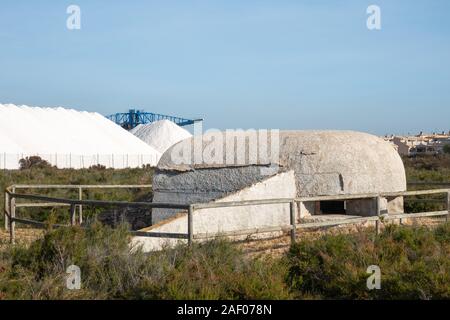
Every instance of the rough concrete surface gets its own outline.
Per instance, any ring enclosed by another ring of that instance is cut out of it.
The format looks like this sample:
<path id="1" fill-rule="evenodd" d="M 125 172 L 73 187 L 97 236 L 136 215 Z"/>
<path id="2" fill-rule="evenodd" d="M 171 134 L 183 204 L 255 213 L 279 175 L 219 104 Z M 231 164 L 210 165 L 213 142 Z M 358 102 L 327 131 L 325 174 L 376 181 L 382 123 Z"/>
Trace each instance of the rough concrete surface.
<path id="1" fill-rule="evenodd" d="M 281 165 L 280 171 L 294 169 L 296 175 L 297 195 L 304 196 L 367 193 L 376 192 L 404 191 L 406 187 L 406 178 L 403 164 L 400 157 L 396 151 L 389 143 L 378 137 L 365 133 L 350 131 L 279 131 L 279 157 L 275 159 L 260 157 L 249 157 L 247 155 L 256 151 L 247 140 L 242 150 L 246 152 L 247 166 L 264 166 L 272 164 Z M 195 153 L 191 154 L 191 164 L 179 164 L 174 162 L 173 157 L 174 149 L 179 149 L 186 145 L 185 150 L 194 145 L 194 137 L 183 141 L 174 146 L 165 153 L 158 164 L 158 169 L 175 173 L 185 171 L 190 171 L 194 173 L 191 177 L 196 181 L 195 174 L 199 175 L 197 179 L 203 179 L 218 173 L 214 168 L 229 168 L 229 171 L 223 171 L 224 184 L 228 183 L 232 185 L 239 184 L 248 179 L 253 181 L 254 177 L 249 178 L 245 175 L 255 175 L 254 169 L 242 173 L 242 165 L 226 164 L 224 154 L 222 164 L 195 163 Z M 162 186 L 160 177 L 156 173 L 153 187 L 157 190 Z M 228 178 L 230 170 L 240 170 L 235 179 Z M 246 133 L 237 134 L 243 137 L 240 141 L 245 141 Z M 212 189 L 205 185 L 205 189 L 197 191 L 208 191 Z M 165 188 L 173 183 L 169 181 L 164 184 Z M 204 142 L 203 149 L 207 149 L 208 143 Z M 206 173 L 202 173 L 205 168 L 211 169 Z M 226 150 L 226 138 L 222 150 Z M 209 142 L 207 134 L 203 139 Z M 266 148 L 270 150 L 271 141 Z"/>
<path id="2" fill-rule="evenodd" d="M 195 210 L 193 216 L 194 233 L 210 233 L 213 235 L 220 232 L 255 228 L 267 226 L 288 225 L 290 220 L 289 204 L 272 204 L 268 205 L 257 205 L 241 207 L 215 208 L 203 209 Z M 295 195 L 295 180 L 293 171 L 289 171 L 277 175 L 227 196 L 216 201 L 221 202 L 244 200 L 254 200 L 268 198 L 293 198 Z M 143 230 L 150 232 L 164 232 L 187 233 L 187 214 L 179 214 L 174 218 L 166 220 L 166 223 L 162 222 L 152 227 Z M 142 245 L 144 251 L 160 250 L 164 245 L 174 245 L 180 240 L 142 237 L 133 237 L 133 245 Z"/>
<path id="3" fill-rule="evenodd" d="M 234 133 L 231 139 L 225 135 L 223 139 L 219 139 L 222 133 L 217 132 L 184 140 L 166 151 L 159 162 L 153 179 L 154 202 L 199 203 L 229 199 L 242 192 L 249 192 L 248 196 L 253 199 L 277 198 L 280 193 L 278 178 L 285 177 L 287 185 L 292 182 L 288 178 L 292 172 L 293 182 L 292 197 L 302 197 L 328 195 L 344 195 L 406 191 L 406 179 L 404 167 L 400 157 L 396 151 L 389 143 L 378 137 L 365 133 L 349 131 L 281 131 L 275 136 L 267 135 L 252 141 L 255 135 L 243 132 Z M 256 228 L 258 221 L 269 221 L 278 211 L 272 212 L 260 205 L 237 210 L 242 216 L 256 214 L 259 218 L 255 220 L 249 219 L 252 224 L 242 223 L 242 217 L 231 220 L 235 229 Z M 215 232 L 217 220 L 227 225 L 221 218 L 232 210 L 225 208 L 210 210 L 200 216 L 209 218 L 193 224 L 198 223 L 202 232 Z M 347 202 L 347 214 L 364 216 L 376 214 L 374 199 L 370 200 L 353 200 Z M 400 198 L 382 200 L 381 209 L 385 212 L 402 212 L 404 201 Z M 172 232 L 186 228 L 185 217 L 175 219 L 162 227 L 158 227 L 160 231 Z M 152 223 L 158 223 L 177 214 L 177 210 L 154 209 Z M 304 203 L 300 209 L 300 217 L 306 217 L 317 213 L 315 203 Z M 271 174 L 267 175 L 267 166 L 278 168 Z M 258 192 L 260 184 L 268 185 L 263 193 Z M 180 162 L 180 152 L 189 155 Z M 236 153 L 231 155 L 226 154 L 228 149 Z M 213 162 L 202 161 L 202 160 L 214 158 Z M 215 139 L 221 143 L 212 144 Z M 237 197 L 242 200 L 246 197 Z"/>
<path id="4" fill-rule="evenodd" d="M 187 204 L 192 203 L 203 203 L 219 199 L 243 189 L 256 183 L 268 178 L 268 176 L 261 174 L 259 166 L 247 166 L 245 167 L 221 168 L 208 168 L 191 171 L 174 172 L 157 170 L 153 180 L 154 202 Z M 176 210 L 154 208 L 152 220 L 154 224 L 165 219 L 177 212 Z"/>
<path id="5" fill-rule="evenodd" d="M 279 156 L 274 160 L 271 153 L 266 157 L 261 157 L 258 150 L 251 144 L 245 132 L 235 133 L 243 144 L 241 150 L 247 154 L 243 157 L 248 161 L 245 166 L 241 165 L 226 164 L 226 155 L 224 154 L 222 164 L 195 163 L 194 151 L 195 141 L 198 137 L 185 140 L 172 147 L 161 158 L 153 180 L 154 202 L 175 202 L 183 203 L 206 202 L 217 199 L 248 186 L 265 178 L 263 169 L 270 165 L 279 165 L 279 172 L 294 170 L 298 197 L 404 191 L 406 187 L 405 171 L 400 157 L 393 147 L 381 138 L 365 133 L 349 131 L 279 131 Z M 174 161 L 173 152 L 179 149 L 191 150 L 191 164 L 179 164 Z M 154 222 L 160 221 L 174 213 L 169 211 L 157 210 Z M 354 207 L 364 207 L 364 210 L 355 210 L 354 214 L 372 208 L 370 203 L 364 206 L 355 202 Z M 207 151 L 209 139 L 207 134 L 203 139 L 203 148 Z M 226 150 L 229 139 L 223 138 L 222 152 Z M 272 140 L 267 138 L 268 143 L 267 150 L 271 150 Z M 234 150 L 238 150 L 236 138 Z M 248 156 L 256 152 L 258 157 Z"/>

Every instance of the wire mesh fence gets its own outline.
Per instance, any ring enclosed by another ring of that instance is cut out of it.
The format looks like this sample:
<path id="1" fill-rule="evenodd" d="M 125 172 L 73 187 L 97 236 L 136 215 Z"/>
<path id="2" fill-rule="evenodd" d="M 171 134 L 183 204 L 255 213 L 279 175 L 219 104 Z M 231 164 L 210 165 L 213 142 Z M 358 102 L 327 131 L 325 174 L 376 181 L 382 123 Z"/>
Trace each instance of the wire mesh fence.
<path id="1" fill-rule="evenodd" d="M 60 168 L 64 168 L 81 169 L 99 165 L 109 168 L 121 169 L 126 168 L 133 168 L 140 167 L 144 165 L 156 165 L 158 160 L 158 155 L 152 154 L 91 154 L 87 155 L 73 154 L 37 154 L 27 154 L 23 153 L 19 154 L 2 153 L 0 156 L 0 169 L 5 170 L 14 170 L 20 168 L 20 160 L 33 156 L 37 156 L 46 161 L 51 165 Z"/>

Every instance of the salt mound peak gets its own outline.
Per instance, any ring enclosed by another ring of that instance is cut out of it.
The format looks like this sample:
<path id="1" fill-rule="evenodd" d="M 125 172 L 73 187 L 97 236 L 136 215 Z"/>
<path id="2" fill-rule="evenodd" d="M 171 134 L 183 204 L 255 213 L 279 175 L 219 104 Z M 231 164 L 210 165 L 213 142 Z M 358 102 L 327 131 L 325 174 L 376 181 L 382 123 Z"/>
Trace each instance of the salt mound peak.
<path id="1" fill-rule="evenodd" d="M 135 134 L 142 126 L 142 124 L 141 124 L 137 125 L 137 126 L 130 130 L 129 131 L 130 133 Z"/>
<path id="2" fill-rule="evenodd" d="M 140 125 L 130 132 L 152 147 L 158 151 L 162 154 L 173 145 L 185 139 L 192 137 L 190 132 L 182 128 L 173 122 L 168 120 L 160 120 L 150 124 Z"/>

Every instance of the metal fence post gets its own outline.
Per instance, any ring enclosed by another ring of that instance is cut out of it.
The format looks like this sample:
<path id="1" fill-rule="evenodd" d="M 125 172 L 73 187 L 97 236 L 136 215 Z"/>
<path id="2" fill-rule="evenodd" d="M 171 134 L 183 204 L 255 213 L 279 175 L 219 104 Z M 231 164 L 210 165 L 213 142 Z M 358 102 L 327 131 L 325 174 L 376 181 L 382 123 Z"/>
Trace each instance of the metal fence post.
<path id="1" fill-rule="evenodd" d="M 291 201 L 290 204 L 290 223 L 292 227 L 291 232 L 291 242 L 292 244 L 296 242 L 296 228 L 295 209 L 295 201 Z"/>
<path id="2" fill-rule="evenodd" d="M 79 224 L 81 225 L 83 221 L 83 208 L 82 204 L 79 204 Z M 81 187 L 79 189 L 79 200 L 81 201 L 83 198 L 83 191 Z"/>
<path id="3" fill-rule="evenodd" d="M 9 203 L 10 213 L 9 225 L 10 233 L 10 242 L 11 244 L 15 244 L 15 224 L 14 217 L 15 219 L 16 206 L 15 204 L 16 200 L 14 196 L 12 196 L 10 199 L 10 205 Z M 13 186 L 12 191 L 13 195 L 15 192 L 15 188 Z"/>
<path id="4" fill-rule="evenodd" d="M 70 206 L 70 222 L 71 226 L 74 226 L 76 223 L 76 218 L 75 211 L 76 207 L 75 204 L 72 203 Z"/>
<path id="5" fill-rule="evenodd" d="M 380 223 L 381 224 L 380 218 L 381 212 L 381 206 L 380 202 L 381 198 L 382 197 L 378 196 L 376 198 L 376 212 L 377 216 L 376 225 L 376 234 L 379 235 L 380 233 L 381 227 Z"/>
<path id="6" fill-rule="evenodd" d="M 188 212 L 188 245 L 191 246 L 193 242 L 193 215 L 194 207 L 193 205 L 189 205 Z"/>

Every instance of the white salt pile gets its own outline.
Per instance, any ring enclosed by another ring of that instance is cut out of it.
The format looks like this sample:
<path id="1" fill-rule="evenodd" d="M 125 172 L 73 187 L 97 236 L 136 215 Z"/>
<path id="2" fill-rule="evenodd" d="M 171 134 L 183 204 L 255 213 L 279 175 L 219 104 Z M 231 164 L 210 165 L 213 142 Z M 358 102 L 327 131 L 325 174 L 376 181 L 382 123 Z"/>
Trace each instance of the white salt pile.
<path id="1" fill-rule="evenodd" d="M 36 155 L 61 168 L 83 168 L 98 164 L 114 168 L 137 167 L 145 164 L 156 165 L 162 155 L 158 151 L 100 114 L 61 108 L 43 108 L 24 106 L 18 106 L 11 104 L 0 104 L 0 169 L 16 169 L 21 158 Z"/>
<path id="2" fill-rule="evenodd" d="M 138 125 L 137 127 L 130 131 L 132 133 L 150 146 L 157 150 L 162 154 L 173 145 L 183 140 L 191 137 L 192 135 L 186 130 L 177 125 L 173 122 L 168 120 L 159 120 L 161 121 L 154 122 L 150 124 Z"/>
<path id="3" fill-rule="evenodd" d="M 134 128 L 128 131 L 131 132 L 129 133 L 135 134 L 135 132 L 137 132 L 140 128 L 142 125 L 143 124 L 140 124 L 138 125 Z"/>

